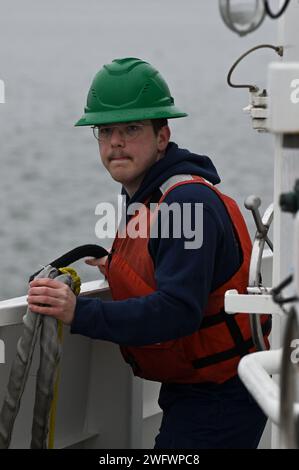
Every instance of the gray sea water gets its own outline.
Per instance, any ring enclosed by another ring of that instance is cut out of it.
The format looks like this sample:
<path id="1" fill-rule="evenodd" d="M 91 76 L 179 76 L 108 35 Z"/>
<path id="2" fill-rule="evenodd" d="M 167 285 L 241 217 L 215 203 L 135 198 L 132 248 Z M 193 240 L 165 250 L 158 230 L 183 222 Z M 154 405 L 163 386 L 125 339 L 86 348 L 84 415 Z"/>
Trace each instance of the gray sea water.
<path id="1" fill-rule="evenodd" d="M 98 243 L 108 246 L 111 240 L 98 240 L 95 234 L 95 206 L 102 201 L 113 201 L 119 191 L 119 185 L 112 181 L 100 164 L 96 142 L 89 129 L 74 128 L 74 123 L 82 114 L 90 82 L 99 68 L 114 58 L 128 56 L 140 57 L 152 63 L 166 79 L 177 104 L 189 113 L 189 118 L 174 120 L 171 124 L 173 140 L 183 147 L 211 157 L 222 179 L 221 188 L 235 198 L 242 207 L 245 197 L 252 193 L 261 194 L 264 208 L 272 201 L 273 179 L 273 154 L 274 144 L 271 136 L 254 132 L 249 118 L 242 110 L 249 102 L 248 90 L 233 90 L 226 85 L 226 74 L 233 61 L 246 50 L 255 45 L 268 42 L 276 44 L 277 23 L 267 19 L 259 30 L 242 39 L 226 28 L 220 17 L 217 0 L 0 0 L 0 77 L 5 83 L 6 104 L 0 104 L 0 188 L 1 194 L 0 217 L 0 299 L 26 294 L 28 277 L 41 266 L 79 244 Z M 233 79 L 266 86 L 267 64 L 277 58 L 271 50 L 257 52 L 242 63 Z M 81 261 L 76 266 L 83 280 L 90 280 L 99 275 L 97 269 L 85 266 Z M 242 209 L 253 233 L 253 225 L 249 215 Z"/>

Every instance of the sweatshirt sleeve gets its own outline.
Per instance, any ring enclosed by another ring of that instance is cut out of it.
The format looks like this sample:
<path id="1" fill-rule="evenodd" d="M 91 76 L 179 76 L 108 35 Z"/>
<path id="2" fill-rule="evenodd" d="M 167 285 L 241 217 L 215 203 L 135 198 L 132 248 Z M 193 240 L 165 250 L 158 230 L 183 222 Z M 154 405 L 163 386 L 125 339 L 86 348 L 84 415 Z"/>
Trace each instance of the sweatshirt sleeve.
<path id="1" fill-rule="evenodd" d="M 71 332 L 128 346 L 139 346 L 152 344 L 190 335 L 199 328 L 202 318 L 203 311 L 213 284 L 213 277 L 217 251 L 223 240 L 224 231 L 221 218 L 209 200 L 211 190 L 207 189 L 201 185 L 190 184 L 173 189 L 165 200 L 168 204 L 175 202 L 181 206 L 186 202 L 190 203 L 191 211 L 191 228 L 195 225 L 197 208 L 196 203 L 203 202 L 202 221 L 202 245 L 197 248 L 186 248 L 186 242 L 190 241 L 190 236 L 183 233 L 181 237 L 157 238 L 150 238 L 148 249 L 154 261 L 157 290 L 150 295 L 118 301 L 108 301 L 78 297 Z"/>

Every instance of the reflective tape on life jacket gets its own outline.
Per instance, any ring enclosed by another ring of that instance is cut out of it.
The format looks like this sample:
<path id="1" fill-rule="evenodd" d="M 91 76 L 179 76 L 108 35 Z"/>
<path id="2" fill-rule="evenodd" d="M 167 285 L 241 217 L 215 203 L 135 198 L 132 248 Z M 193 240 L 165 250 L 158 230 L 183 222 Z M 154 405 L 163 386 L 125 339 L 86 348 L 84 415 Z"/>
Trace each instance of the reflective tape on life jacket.
<path id="1" fill-rule="evenodd" d="M 135 375 L 146 379 L 163 382 L 184 383 L 212 382 L 221 383 L 236 375 L 239 361 L 241 357 L 256 350 L 251 336 L 249 314 L 239 314 L 229 315 L 224 312 L 224 294 L 227 289 L 237 289 L 239 293 L 246 293 L 251 252 L 251 242 L 244 219 L 235 201 L 222 193 L 209 182 L 198 176 L 186 175 L 175 175 L 167 180 L 159 189 L 127 223 L 126 230 L 146 223 L 148 236 L 132 238 L 126 233 L 117 233 L 106 267 L 107 276 L 113 299 L 119 300 L 148 295 L 157 290 L 154 272 L 154 264 L 148 250 L 150 228 L 157 215 L 159 207 L 170 191 L 181 185 L 198 183 L 207 186 L 216 193 L 223 203 L 231 220 L 234 234 L 242 256 L 242 262 L 237 272 L 226 282 L 210 293 L 199 330 L 186 337 L 140 347 L 120 347 L 125 360 L 131 365 Z M 267 315 L 262 315 L 262 327 L 266 342 L 269 346 L 267 338 L 271 328 L 271 318 Z M 153 211 L 150 205 L 154 200 L 156 204 Z"/>

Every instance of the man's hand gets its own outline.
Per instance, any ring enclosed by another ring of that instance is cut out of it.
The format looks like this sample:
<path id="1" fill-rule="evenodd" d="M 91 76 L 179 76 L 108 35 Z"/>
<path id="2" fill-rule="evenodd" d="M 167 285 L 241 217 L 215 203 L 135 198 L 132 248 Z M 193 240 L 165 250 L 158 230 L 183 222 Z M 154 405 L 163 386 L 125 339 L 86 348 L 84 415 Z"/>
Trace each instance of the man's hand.
<path id="1" fill-rule="evenodd" d="M 100 272 L 106 277 L 106 269 L 105 267 L 108 256 L 105 256 L 101 258 L 90 258 L 85 260 L 85 263 L 91 266 L 95 266 L 99 268 Z M 110 252 L 111 248 L 108 248 L 107 251 Z"/>
<path id="2" fill-rule="evenodd" d="M 44 278 L 40 278 L 30 282 L 30 286 L 27 299 L 30 310 L 35 313 L 42 314 L 55 317 L 57 319 L 68 325 L 72 323 L 74 317 L 74 313 L 76 305 L 76 297 L 69 286 L 61 282 L 54 279 Z M 46 304 L 46 306 L 42 306 L 38 304 Z"/>

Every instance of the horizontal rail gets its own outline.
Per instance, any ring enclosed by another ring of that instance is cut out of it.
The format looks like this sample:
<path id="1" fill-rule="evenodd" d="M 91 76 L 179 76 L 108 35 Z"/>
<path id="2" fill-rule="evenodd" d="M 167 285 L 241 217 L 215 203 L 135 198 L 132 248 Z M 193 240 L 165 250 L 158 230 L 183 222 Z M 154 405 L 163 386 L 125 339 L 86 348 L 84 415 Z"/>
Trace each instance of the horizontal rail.
<path id="1" fill-rule="evenodd" d="M 271 375 L 280 374 L 282 355 L 282 349 L 277 350 L 256 352 L 243 357 L 240 362 L 238 368 L 238 372 L 239 376 L 249 392 L 255 399 L 266 415 L 276 424 L 280 424 L 280 389 L 278 384 L 270 377 Z M 299 411 L 299 403 L 294 404 L 294 410 L 297 414 Z"/>
<path id="2" fill-rule="evenodd" d="M 9 299 L 8 300 L 0 301 L 0 327 L 20 324 L 22 323 L 22 319 L 26 312 L 28 304 L 27 303 L 27 296 L 28 295 Z M 81 288 L 80 296 L 97 297 L 101 298 L 104 300 L 110 297 L 110 290 L 107 281 L 103 280 L 96 280 L 98 281 L 93 281 L 82 283 Z"/>

